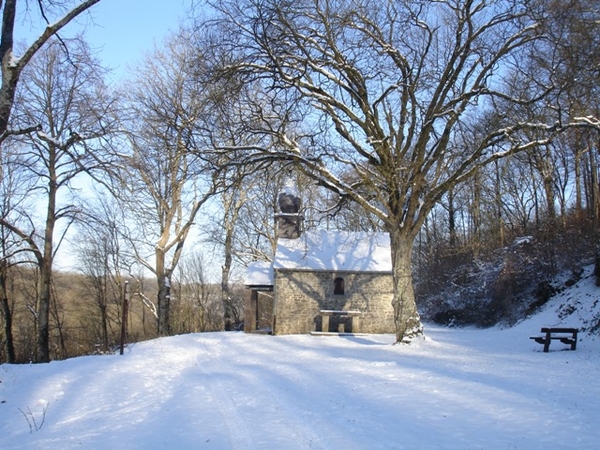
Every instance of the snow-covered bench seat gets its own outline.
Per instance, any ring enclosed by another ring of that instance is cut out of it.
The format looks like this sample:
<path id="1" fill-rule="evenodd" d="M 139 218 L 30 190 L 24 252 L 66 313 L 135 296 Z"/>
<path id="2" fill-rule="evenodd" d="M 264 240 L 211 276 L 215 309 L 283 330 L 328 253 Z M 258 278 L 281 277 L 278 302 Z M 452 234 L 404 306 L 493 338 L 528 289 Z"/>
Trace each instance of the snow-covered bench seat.
<path id="1" fill-rule="evenodd" d="M 551 340 L 560 340 L 563 344 L 570 345 L 570 350 L 576 350 L 578 328 L 560 328 L 542 327 L 540 332 L 545 334 L 542 336 L 531 336 L 530 338 L 543 345 L 544 345 L 543 351 L 548 353 Z"/>

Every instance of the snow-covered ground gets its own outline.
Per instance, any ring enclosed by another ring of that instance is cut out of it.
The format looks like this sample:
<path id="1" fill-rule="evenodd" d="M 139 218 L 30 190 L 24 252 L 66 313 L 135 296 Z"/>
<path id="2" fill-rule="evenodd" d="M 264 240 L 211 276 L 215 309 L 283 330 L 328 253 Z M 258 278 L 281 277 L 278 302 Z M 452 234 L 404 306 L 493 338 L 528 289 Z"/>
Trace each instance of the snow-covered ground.
<path id="1" fill-rule="evenodd" d="M 556 325 L 585 326 L 598 308 L 600 289 L 595 287 L 588 267 L 585 279 L 553 300 L 540 313 L 510 329 L 451 329 L 427 325 L 426 338 L 410 345 L 393 345 L 393 335 L 334 337 L 249 335 L 235 332 L 183 335 L 130 345 L 124 356 L 90 356 L 42 365 L 0 365 L 0 449 L 8 449 L 316 449 L 598 449 L 600 444 L 600 340 L 583 332 L 576 351 L 566 351 L 566 346 L 554 341 L 548 354 L 528 336 L 539 334 L 540 327 Z M 568 315 L 559 313 L 558 306 L 580 302 L 578 312 Z"/>

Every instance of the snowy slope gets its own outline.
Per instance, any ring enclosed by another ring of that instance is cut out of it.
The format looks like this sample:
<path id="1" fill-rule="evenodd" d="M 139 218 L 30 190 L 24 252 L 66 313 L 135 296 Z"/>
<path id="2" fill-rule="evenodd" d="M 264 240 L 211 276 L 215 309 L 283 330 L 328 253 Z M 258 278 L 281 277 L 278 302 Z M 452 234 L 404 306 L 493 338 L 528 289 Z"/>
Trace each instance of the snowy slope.
<path id="1" fill-rule="evenodd" d="M 393 335 L 373 335 L 349 337 L 278 336 L 250 335 L 235 332 L 184 335 L 131 345 L 123 356 L 90 356 L 42 365 L 0 365 L 0 449 L 340 449 L 597 449 L 600 441 L 600 341 L 583 332 L 576 351 L 563 351 L 565 345 L 552 343 L 550 354 L 541 352 L 541 346 L 527 338 L 545 325 L 587 326 L 600 298 L 600 288 L 595 287 L 588 271 L 585 279 L 547 304 L 542 312 L 510 329 L 454 329 L 426 326 L 426 338 L 410 345 L 392 345 Z M 580 301 L 580 312 L 565 315 L 565 304 Z"/>

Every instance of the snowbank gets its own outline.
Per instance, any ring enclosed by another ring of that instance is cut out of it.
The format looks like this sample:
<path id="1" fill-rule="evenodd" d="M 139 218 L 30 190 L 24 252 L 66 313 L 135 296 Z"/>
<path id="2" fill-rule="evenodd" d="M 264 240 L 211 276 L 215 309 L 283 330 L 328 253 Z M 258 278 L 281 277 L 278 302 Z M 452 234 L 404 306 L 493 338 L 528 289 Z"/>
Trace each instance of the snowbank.
<path id="1" fill-rule="evenodd" d="M 410 345 L 393 345 L 392 335 L 370 335 L 358 337 L 268 336 L 232 332 L 184 335 L 131 345 L 124 356 L 90 356 L 42 365 L 0 365 L 0 448 L 13 449 L 266 449 L 530 449 L 596 449 L 600 440 L 600 382 L 600 342 L 583 332 L 576 351 L 564 351 L 565 345 L 552 343 L 550 354 L 541 352 L 541 346 L 527 338 L 546 325 L 580 325 L 597 305 L 600 291 L 589 276 L 548 304 L 542 312 L 510 329 L 450 329 L 427 325 L 427 337 Z M 579 312 L 563 313 L 567 302 L 580 302 Z"/>

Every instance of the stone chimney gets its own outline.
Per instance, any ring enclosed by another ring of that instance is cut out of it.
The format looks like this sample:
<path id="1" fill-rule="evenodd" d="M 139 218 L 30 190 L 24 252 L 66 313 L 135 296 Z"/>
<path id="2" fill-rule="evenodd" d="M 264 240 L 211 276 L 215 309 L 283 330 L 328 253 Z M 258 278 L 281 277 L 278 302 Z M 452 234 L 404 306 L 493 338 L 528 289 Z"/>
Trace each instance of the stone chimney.
<path id="1" fill-rule="evenodd" d="M 300 214 L 301 204 L 301 199 L 296 195 L 295 191 L 288 183 L 278 197 L 278 203 L 280 212 L 275 215 L 277 230 L 277 237 L 280 238 L 295 239 L 301 236 L 302 228 L 302 224 L 304 217 Z"/>

